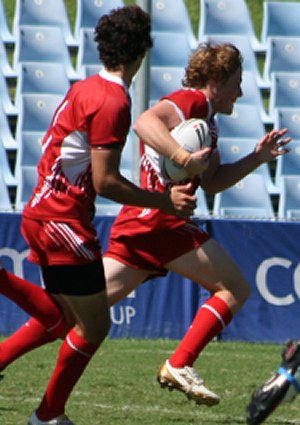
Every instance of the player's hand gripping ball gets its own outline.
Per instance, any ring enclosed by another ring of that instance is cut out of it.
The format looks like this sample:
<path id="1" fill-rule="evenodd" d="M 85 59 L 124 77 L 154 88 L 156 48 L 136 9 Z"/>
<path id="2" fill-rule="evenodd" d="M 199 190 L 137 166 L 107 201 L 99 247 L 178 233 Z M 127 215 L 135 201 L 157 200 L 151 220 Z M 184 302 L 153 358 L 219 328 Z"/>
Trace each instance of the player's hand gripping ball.
<path id="1" fill-rule="evenodd" d="M 207 122 L 202 119 L 193 118 L 182 122 L 171 131 L 171 134 L 176 140 L 181 147 L 190 153 L 200 150 L 206 147 L 210 147 L 212 142 Z M 172 160 L 160 154 L 159 160 L 160 168 L 163 176 L 167 179 L 179 182 L 189 177 L 184 167 L 182 167 Z"/>

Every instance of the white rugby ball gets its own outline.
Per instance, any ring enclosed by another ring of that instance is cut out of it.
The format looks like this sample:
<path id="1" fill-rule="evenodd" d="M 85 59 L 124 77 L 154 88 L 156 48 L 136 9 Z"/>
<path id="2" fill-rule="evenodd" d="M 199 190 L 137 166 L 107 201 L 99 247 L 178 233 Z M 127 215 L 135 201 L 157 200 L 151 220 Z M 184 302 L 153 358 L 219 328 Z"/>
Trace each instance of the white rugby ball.
<path id="1" fill-rule="evenodd" d="M 182 148 L 191 153 L 204 148 L 211 146 L 211 138 L 208 125 L 206 121 L 202 119 L 193 118 L 182 122 L 171 131 L 171 135 L 173 136 Z M 164 156 L 160 155 L 159 162 L 162 175 L 167 179 L 178 182 L 184 180 L 188 177 L 186 170 L 175 162 Z"/>

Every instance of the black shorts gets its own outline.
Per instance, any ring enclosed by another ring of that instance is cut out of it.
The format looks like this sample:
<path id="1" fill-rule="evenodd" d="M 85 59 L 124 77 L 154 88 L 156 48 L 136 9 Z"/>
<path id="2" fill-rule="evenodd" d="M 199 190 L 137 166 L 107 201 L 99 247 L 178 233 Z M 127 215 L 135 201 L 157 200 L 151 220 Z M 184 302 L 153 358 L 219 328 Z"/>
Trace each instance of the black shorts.
<path id="1" fill-rule="evenodd" d="M 59 294 L 79 296 L 92 295 L 102 291 L 106 289 L 104 270 L 102 261 L 97 261 L 92 263 L 81 265 L 61 265 L 43 266 L 41 267 L 45 288 L 50 294 Z"/>

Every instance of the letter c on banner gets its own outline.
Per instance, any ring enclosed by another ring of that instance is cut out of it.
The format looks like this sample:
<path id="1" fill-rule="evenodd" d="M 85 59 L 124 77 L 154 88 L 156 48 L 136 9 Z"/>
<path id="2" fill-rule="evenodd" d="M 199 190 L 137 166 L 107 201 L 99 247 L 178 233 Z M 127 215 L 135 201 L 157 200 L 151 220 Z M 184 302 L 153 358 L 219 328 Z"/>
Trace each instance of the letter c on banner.
<path id="1" fill-rule="evenodd" d="M 256 279 L 257 287 L 261 295 L 265 300 L 271 304 L 279 306 L 285 306 L 293 303 L 295 300 L 294 296 L 291 294 L 281 297 L 276 296 L 271 293 L 267 285 L 267 274 L 269 269 L 274 266 L 279 266 L 283 267 L 287 269 L 292 265 L 291 261 L 284 258 L 277 257 L 273 257 L 263 261 L 259 267 L 258 267 L 256 275 Z M 300 290 L 296 290 L 298 294 L 300 294 Z M 298 270 L 298 275 L 300 272 Z"/>

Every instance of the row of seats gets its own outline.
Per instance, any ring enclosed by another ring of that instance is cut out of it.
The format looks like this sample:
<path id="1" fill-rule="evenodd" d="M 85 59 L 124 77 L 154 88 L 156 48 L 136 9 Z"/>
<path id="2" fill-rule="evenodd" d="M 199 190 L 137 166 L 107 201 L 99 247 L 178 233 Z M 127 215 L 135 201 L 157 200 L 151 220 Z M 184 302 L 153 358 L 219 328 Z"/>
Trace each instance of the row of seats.
<path id="1" fill-rule="evenodd" d="M 0 92 L 3 105 L 7 114 L 17 114 L 17 107 L 10 101 L 7 79 L 13 77 L 17 78 L 22 84 L 17 86 L 17 95 L 23 90 L 22 81 L 34 78 L 38 90 L 43 90 L 43 85 L 47 80 L 49 91 L 54 90 L 56 85 L 60 86 L 55 90 L 65 90 L 71 82 L 89 75 L 100 69 L 98 53 L 93 38 L 92 30 L 81 30 L 82 41 L 78 50 L 76 68 L 73 67 L 71 57 L 66 46 L 62 45 L 62 33 L 57 27 L 26 27 L 20 28 L 20 36 L 14 50 L 14 64 L 12 68 L 5 54 L 0 56 Z M 270 47 L 267 51 L 265 63 L 269 70 L 264 81 L 269 81 L 270 99 L 268 111 L 266 111 L 260 89 L 264 84 L 257 67 L 254 56 L 244 55 L 242 90 L 244 94 L 238 102 L 247 103 L 257 103 L 264 123 L 272 123 L 274 119 L 274 108 L 282 106 L 300 106 L 300 36 L 293 48 L 290 39 L 272 39 L 274 50 Z M 184 68 L 191 51 L 183 34 L 154 33 L 154 46 L 150 55 L 150 100 L 156 100 L 169 89 L 179 85 L 184 73 Z M 242 45 L 249 44 L 248 39 L 238 39 L 222 38 L 223 41 L 233 41 L 243 51 Z M 51 74 L 51 67 L 57 67 L 56 75 Z M 286 56 L 289 55 L 294 63 L 294 69 Z M 37 73 L 32 77 L 33 72 Z M 28 65 L 29 61 L 33 65 Z"/>
<path id="2" fill-rule="evenodd" d="M 249 175 L 230 188 L 214 196 L 212 213 L 215 218 L 254 219 L 299 219 L 300 217 L 300 175 L 291 176 L 283 176 L 281 183 L 281 190 L 279 196 L 278 214 L 275 213 L 271 198 L 268 192 L 263 176 L 254 173 Z M 31 192 L 37 181 L 37 170 L 35 166 L 22 166 L 19 170 L 18 184 L 17 188 L 15 209 L 12 206 L 8 190 L 5 183 L 2 172 L 0 172 L 0 210 L 3 212 L 21 211 L 31 195 Z M 121 205 L 108 199 L 97 197 L 96 204 L 96 212 L 102 215 L 117 215 L 121 207 Z M 195 216 L 200 217 L 209 217 L 210 213 L 207 200 L 204 192 L 198 188 L 197 195 L 198 206 L 195 212 Z"/>
<path id="3" fill-rule="evenodd" d="M 298 20 L 300 6 L 299 2 L 273 1 L 264 1 L 261 34 L 260 38 L 256 36 L 252 20 L 245 0 L 199 0 L 200 17 L 198 23 L 197 38 L 194 34 L 190 18 L 184 0 L 152 0 L 151 9 L 154 31 L 183 32 L 187 34 L 191 47 L 194 48 L 198 41 L 209 35 L 226 35 L 230 34 L 248 36 L 254 51 L 259 52 L 267 50 L 268 37 L 273 36 L 300 36 L 300 30 Z M 0 36 L 5 42 L 12 43 L 16 40 L 19 25 L 43 25 L 58 26 L 62 29 L 67 46 L 78 46 L 80 30 L 82 28 L 94 28 L 99 16 L 113 8 L 125 5 L 123 0 L 76 0 L 76 9 L 74 31 L 72 31 L 64 1 L 60 0 L 45 0 L 41 1 L 31 0 L 16 0 L 16 5 L 12 32 L 9 28 L 2 0 L 0 4 Z"/>

